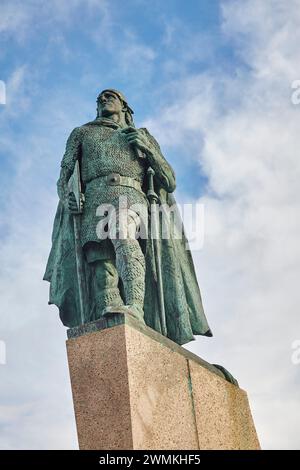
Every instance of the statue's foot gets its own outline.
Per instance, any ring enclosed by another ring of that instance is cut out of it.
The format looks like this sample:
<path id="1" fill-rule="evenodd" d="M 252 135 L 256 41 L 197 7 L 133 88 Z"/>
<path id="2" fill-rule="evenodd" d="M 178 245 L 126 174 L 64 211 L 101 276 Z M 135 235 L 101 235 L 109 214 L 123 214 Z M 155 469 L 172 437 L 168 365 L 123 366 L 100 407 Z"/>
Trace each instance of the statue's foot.
<path id="1" fill-rule="evenodd" d="M 104 316 L 108 314 L 115 314 L 120 313 L 134 317 L 137 320 L 145 324 L 144 319 L 144 313 L 140 306 L 136 305 L 122 305 L 118 306 L 106 306 L 102 312 L 102 316 Z"/>

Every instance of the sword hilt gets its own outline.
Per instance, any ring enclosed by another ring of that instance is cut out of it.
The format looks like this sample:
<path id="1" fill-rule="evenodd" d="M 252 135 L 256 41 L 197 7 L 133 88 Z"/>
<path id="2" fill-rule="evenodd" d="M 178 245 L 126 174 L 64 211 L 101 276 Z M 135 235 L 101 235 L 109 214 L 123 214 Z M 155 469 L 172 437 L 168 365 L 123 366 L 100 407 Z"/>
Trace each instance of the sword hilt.
<path id="1" fill-rule="evenodd" d="M 159 198 L 154 189 L 154 178 L 155 172 L 151 166 L 150 165 L 147 171 L 148 179 L 148 187 L 147 196 L 151 204 L 152 203 L 157 203 Z"/>

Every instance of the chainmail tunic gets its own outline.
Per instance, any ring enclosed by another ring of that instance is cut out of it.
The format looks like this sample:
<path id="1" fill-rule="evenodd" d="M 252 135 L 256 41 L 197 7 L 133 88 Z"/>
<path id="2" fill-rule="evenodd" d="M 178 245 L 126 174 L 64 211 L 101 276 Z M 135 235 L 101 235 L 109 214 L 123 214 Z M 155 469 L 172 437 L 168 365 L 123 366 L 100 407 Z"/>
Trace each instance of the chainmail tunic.
<path id="1" fill-rule="evenodd" d="M 81 149 L 81 168 L 82 180 L 85 187 L 85 200 L 84 209 L 82 217 L 81 236 L 82 246 L 88 242 L 99 241 L 96 231 L 96 226 L 102 217 L 96 216 L 96 210 L 100 204 L 111 204 L 118 209 L 120 196 L 126 196 L 128 208 L 134 204 L 147 204 L 147 199 L 145 194 L 131 187 L 116 185 L 109 185 L 98 178 L 114 173 L 133 178 L 142 184 L 145 175 L 146 167 L 146 161 L 138 157 L 133 149 L 127 142 L 126 138 L 119 130 L 108 127 L 107 126 L 86 126 L 85 129 Z"/>

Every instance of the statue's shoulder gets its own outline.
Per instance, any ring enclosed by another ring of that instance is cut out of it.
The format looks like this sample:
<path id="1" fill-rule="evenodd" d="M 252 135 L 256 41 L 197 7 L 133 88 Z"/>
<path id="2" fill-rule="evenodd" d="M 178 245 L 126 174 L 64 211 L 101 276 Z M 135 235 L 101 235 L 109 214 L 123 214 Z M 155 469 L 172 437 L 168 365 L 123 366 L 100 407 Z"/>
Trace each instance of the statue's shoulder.
<path id="1" fill-rule="evenodd" d="M 68 141 L 72 143 L 72 142 L 77 141 L 77 142 L 82 140 L 83 136 L 85 135 L 88 130 L 88 126 L 85 124 L 82 125 L 77 127 L 76 127 L 72 130 L 69 136 Z"/>
<path id="2" fill-rule="evenodd" d="M 89 131 L 89 130 L 91 127 L 90 123 L 86 123 L 74 128 L 72 132 L 73 132 L 77 135 L 82 135 Z"/>
<path id="3" fill-rule="evenodd" d="M 83 126 L 79 126 L 74 128 L 71 132 L 69 136 L 69 139 L 76 139 L 81 136 L 84 131 L 83 129 L 84 125 Z"/>

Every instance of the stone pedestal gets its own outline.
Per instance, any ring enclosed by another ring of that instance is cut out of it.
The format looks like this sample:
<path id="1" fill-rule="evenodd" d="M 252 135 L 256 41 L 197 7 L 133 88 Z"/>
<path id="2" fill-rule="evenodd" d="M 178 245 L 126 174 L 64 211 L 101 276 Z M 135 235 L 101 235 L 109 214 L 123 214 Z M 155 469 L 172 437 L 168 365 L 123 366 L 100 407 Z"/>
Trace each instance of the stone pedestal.
<path id="1" fill-rule="evenodd" d="M 77 428 L 80 449 L 113 450 L 136 449 L 165 449 L 174 450 L 197 449 L 258 449 L 259 445 L 248 402 L 246 393 L 237 386 L 227 381 L 221 371 L 149 328 L 124 315 L 118 315 L 110 318 L 69 330 L 67 345 L 68 358 Z"/>

